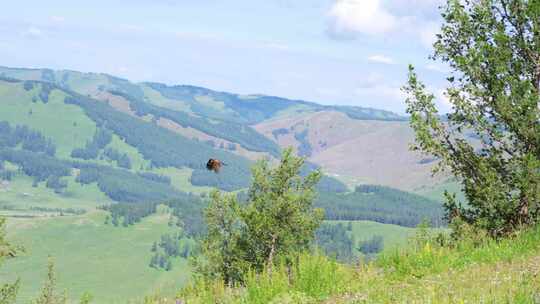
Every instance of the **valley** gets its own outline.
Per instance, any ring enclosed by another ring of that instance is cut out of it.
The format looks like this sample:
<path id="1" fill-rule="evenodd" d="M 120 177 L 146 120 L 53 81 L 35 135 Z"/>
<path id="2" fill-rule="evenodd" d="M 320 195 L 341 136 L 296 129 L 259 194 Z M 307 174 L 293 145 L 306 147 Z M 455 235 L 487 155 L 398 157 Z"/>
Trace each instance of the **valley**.
<path id="1" fill-rule="evenodd" d="M 7 229 L 10 240 L 25 247 L 25 253 L 3 265 L 0 280 L 20 277 L 22 286 L 17 303 L 26 303 L 35 296 L 43 281 L 48 256 L 53 257 L 57 267 L 59 288 L 67 289 L 70 298 L 74 299 L 89 291 L 99 303 L 124 303 L 126 299 L 138 299 L 157 291 L 164 295 L 171 295 L 190 278 L 189 254 L 166 257 L 171 269 L 149 267 L 153 254 L 150 247 L 164 235 L 179 233 L 179 247 L 190 246 L 202 231 L 202 215 L 209 193 L 215 188 L 242 196 L 250 183 L 250 167 L 261 158 L 277 159 L 281 149 L 291 146 L 310 162 L 305 171 L 321 168 L 325 175 L 318 186 L 320 194 L 315 205 L 326 210 L 326 225 L 342 225 L 326 232 L 344 236 L 344 244 L 324 243 L 330 251 L 349 246 L 348 257 L 362 257 L 363 243 L 381 238 L 379 251 L 404 245 L 422 219 L 428 219 L 436 227 L 443 226 L 440 188 L 448 182 L 446 178 L 432 179 L 429 173 L 434 162 L 408 151 L 408 144 L 414 138 L 405 118 L 390 112 L 366 108 L 329 106 L 262 95 L 239 95 L 190 86 L 171 86 L 154 83 L 134 83 L 108 75 L 43 69 L 24 69 L 0 67 L 0 215 L 8 217 Z M 227 167 L 219 175 L 206 171 L 204 165 L 211 156 L 226 161 Z"/>

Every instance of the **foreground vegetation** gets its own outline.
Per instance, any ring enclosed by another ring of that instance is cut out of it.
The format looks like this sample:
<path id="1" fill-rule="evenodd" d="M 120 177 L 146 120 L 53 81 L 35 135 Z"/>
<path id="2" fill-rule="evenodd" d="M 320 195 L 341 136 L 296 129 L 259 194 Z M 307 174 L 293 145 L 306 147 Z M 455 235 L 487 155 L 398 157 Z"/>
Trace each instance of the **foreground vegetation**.
<path id="1" fill-rule="evenodd" d="M 234 288 L 225 287 L 220 281 L 198 280 L 179 292 L 176 297 L 190 303 L 406 303 L 535 303 L 540 293 L 540 226 L 520 233 L 502 241 L 496 241 L 488 238 L 481 240 L 473 238 L 465 239 L 451 246 L 441 246 L 435 234 L 428 234 L 420 230 L 407 247 L 387 251 L 370 263 L 357 265 L 353 267 L 339 263 L 322 255 L 306 253 L 299 255 L 297 263 L 292 269 L 280 263 L 271 276 L 266 272 L 248 274 L 244 285 Z M 174 303 L 173 299 L 167 300 L 156 296 L 146 298 L 146 303 Z"/>
<path id="2" fill-rule="evenodd" d="M 290 273 L 284 264 L 274 270 L 272 276 L 265 272 L 258 274 L 250 273 L 244 285 L 238 288 L 226 288 L 218 281 L 199 281 L 182 290 L 177 297 L 191 303 L 405 303 L 535 303 L 540 293 L 540 280 L 537 275 L 540 271 L 540 226 L 516 235 L 503 241 L 495 241 L 491 239 L 477 240 L 470 238 L 459 242 L 450 247 L 440 245 L 435 235 L 426 234 L 421 231 L 411 241 L 408 247 L 388 251 L 372 262 L 352 267 L 340 264 L 324 256 L 305 254 L 299 256 L 298 262 Z M 159 297 L 154 299 L 148 298 L 148 303 L 157 303 Z"/>

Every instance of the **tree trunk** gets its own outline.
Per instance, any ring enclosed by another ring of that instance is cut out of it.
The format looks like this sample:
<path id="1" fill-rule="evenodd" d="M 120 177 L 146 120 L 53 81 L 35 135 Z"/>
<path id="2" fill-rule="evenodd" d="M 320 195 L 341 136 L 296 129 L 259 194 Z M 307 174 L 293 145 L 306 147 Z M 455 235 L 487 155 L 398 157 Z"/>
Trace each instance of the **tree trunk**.
<path id="1" fill-rule="evenodd" d="M 269 277 L 273 276 L 272 275 L 273 262 L 273 258 L 275 253 L 275 249 L 277 236 L 274 233 L 272 236 L 270 252 L 268 257 L 267 266 Z"/>

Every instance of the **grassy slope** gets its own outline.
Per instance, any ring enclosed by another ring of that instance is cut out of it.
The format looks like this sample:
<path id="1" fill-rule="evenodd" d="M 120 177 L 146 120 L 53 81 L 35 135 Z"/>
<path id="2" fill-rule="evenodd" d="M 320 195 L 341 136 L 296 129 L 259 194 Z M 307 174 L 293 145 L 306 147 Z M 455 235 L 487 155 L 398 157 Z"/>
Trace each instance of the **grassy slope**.
<path id="1" fill-rule="evenodd" d="M 383 237 L 385 250 L 397 246 L 406 244 L 408 238 L 414 235 L 416 229 L 389 224 L 384 224 L 371 221 L 352 221 L 352 236 L 354 237 L 356 248 L 363 241 L 371 239 L 374 236 L 378 235 Z M 350 221 L 327 221 L 330 223 L 341 223 L 346 226 Z"/>
<path id="2" fill-rule="evenodd" d="M 154 168 L 151 172 L 167 176 L 171 178 L 171 185 L 175 188 L 182 191 L 187 192 L 197 193 L 198 194 L 211 192 L 213 189 L 212 187 L 200 186 L 193 186 L 190 182 L 190 178 L 192 174 L 193 170 L 189 168 L 178 169 L 173 167 L 169 167 L 165 168 Z"/>
<path id="3" fill-rule="evenodd" d="M 106 148 L 111 148 L 121 152 L 127 154 L 131 161 L 132 169 L 136 171 L 146 171 L 150 166 L 150 161 L 146 160 L 140 152 L 134 147 L 128 144 L 115 134 L 113 134 L 112 141 L 108 144 Z"/>
<path id="4" fill-rule="evenodd" d="M 458 200 L 462 202 L 466 202 L 465 196 L 461 190 L 461 185 L 456 181 L 452 180 L 448 180 L 443 183 L 437 185 L 418 188 L 415 192 L 419 194 L 434 200 L 441 201 L 445 201 L 444 194 L 445 190 L 451 193 L 455 193 Z"/>
<path id="5" fill-rule="evenodd" d="M 199 284 L 181 291 L 177 296 L 191 303 L 214 303 L 217 299 L 222 303 L 361 303 L 538 303 L 540 288 L 540 226 L 513 238 L 500 241 L 485 240 L 480 246 L 473 246 L 470 241 L 459 242 L 456 247 L 438 247 L 435 241 L 429 238 L 406 249 L 395 250 L 387 252 L 372 263 L 358 267 L 340 265 L 323 257 L 311 256 L 301 256 L 300 262 L 291 275 L 292 284 L 288 283 L 288 274 L 286 268 L 274 269 L 271 280 L 267 274 L 248 276 L 246 288 L 230 290 L 220 287 L 221 283 Z M 164 301 L 153 303 L 169 303 Z"/>
<path id="6" fill-rule="evenodd" d="M 64 104 L 63 99 L 65 95 L 61 91 L 53 90 L 49 97 L 49 101 L 46 105 L 40 101 L 32 102 L 32 97 L 36 96 L 39 92 L 37 85 L 32 91 L 25 91 L 22 86 L 22 83 L 7 83 L 0 81 L 0 105 L 3 109 L 0 112 L 0 120 L 8 121 L 11 125 L 26 125 L 33 129 L 39 130 L 45 136 L 52 139 L 57 147 L 57 156 L 61 158 L 68 158 L 73 148 L 82 147 L 91 139 L 96 129 L 95 123 L 84 114 L 83 110 L 76 106 Z M 32 114 L 28 114 L 31 110 Z"/>
<path id="7" fill-rule="evenodd" d="M 22 285 L 17 303 L 27 303 L 36 296 L 44 279 L 48 255 L 55 259 L 58 277 L 59 287 L 68 290 L 68 294 L 73 300 L 86 291 L 94 295 L 96 303 L 124 303 L 128 300 L 159 290 L 165 294 L 170 293 L 181 285 L 189 275 L 189 270 L 185 260 L 176 261 L 173 266 L 173 270 L 169 272 L 153 269 L 147 266 L 151 258 L 150 245 L 170 229 L 167 225 L 168 215 L 157 215 L 147 218 L 140 223 L 128 228 L 104 225 L 105 212 L 94 212 L 80 216 L 59 217 L 46 219 L 9 219 L 8 233 L 15 244 L 22 244 L 27 252 L 22 256 L 7 262 L 0 274 L 0 280 L 20 276 Z"/>
<path id="8" fill-rule="evenodd" d="M 0 207 L 4 205 L 15 206 L 17 210 L 0 210 L 0 215 L 8 215 L 8 235 L 14 243 L 23 245 L 27 251 L 24 255 L 8 262 L 0 271 L 0 283 L 16 275 L 23 279 L 18 303 L 26 303 L 35 296 L 43 281 L 48 254 L 55 258 L 58 272 L 60 287 L 68 289 L 69 295 L 75 298 L 85 291 L 92 293 L 98 303 L 125 303 L 126 299 L 139 297 L 158 289 L 166 293 L 171 292 L 180 286 L 190 274 L 185 260 L 174 262 L 173 271 L 169 272 L 155 270 L 148 267 L 151 255 L 150 250 L 151 243 L 159 239 L 160 235 L 171 230 L 167 225 L 168 215 L 152 216 L 129 228 L 117 228 L 110 225 L 104 225 L 105 212 L 97 211 L 94 207 L 111 202 L 94 184 L 83 186 L 75 182 L 73 177 L 66 178 L 69 185 L 65 194 L 57 195 L 42 183 L 37 187 L 32 187 L 32 178 L 19 174 L 6 186 L 0 187 Z M 88 213 L 79 216 L 43 217 L 54 213 L 30 211 L 31 207 L 86 209 Z M 34 218 L 14 218 L 12 215 L 24 215 L 38 216 Z M 8 168 L 16 169 L 12 164 L 6 163 Z"/>
<path id="9" fill-rule="evenodd" d="M 45 187 L 45 183 L 40 183 L 37 188 L 32 187 L 32 178 L 19 175 L 6 186 L 0 187 L 0 206 L 5 205 L 15 206 L 19 209 L 27 209 L 31 207 L 60 208 L 71 208 L 91 210 L 97 206 L 112 202 L 108 197 L 107 197 L 98 189 L 96 184 L 82 186 L 74 181 L 74 177 L 68 177 L 64 178 L 68 183 L 67 191 L 61 195 L 56 194 L 50 189 Z M 0 210 L 1 215 L 3 211 Z"/>

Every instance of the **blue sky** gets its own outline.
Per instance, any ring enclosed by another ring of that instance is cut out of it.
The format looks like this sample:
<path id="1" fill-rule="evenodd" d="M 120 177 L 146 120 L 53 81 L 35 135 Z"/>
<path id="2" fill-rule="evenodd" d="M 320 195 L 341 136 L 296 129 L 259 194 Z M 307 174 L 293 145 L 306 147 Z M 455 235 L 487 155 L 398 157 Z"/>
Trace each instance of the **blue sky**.
<path id="1" fill-rule="evenodd" d="M 374 107 L 403 113 L 405 108 L 399 88 L 404 84 L 409 63 L 414 64 L 437 97 L 442 108 L 448 108 L 442 93 L 447 68 L 426 58 L 431 54 L 431 44 L 440 22 L 437 8 L 442 0 L 111 0 L 77 1 L 55 0 L 5 1 L 0 18 L 0 65 L 18 67 L 43 67 L 108 73 L 136 81 L 156 81 L 171 84 L 189 84 L 238 93 L 260 93 L 314 101 L 326 104 L 342 104 Z"/>

